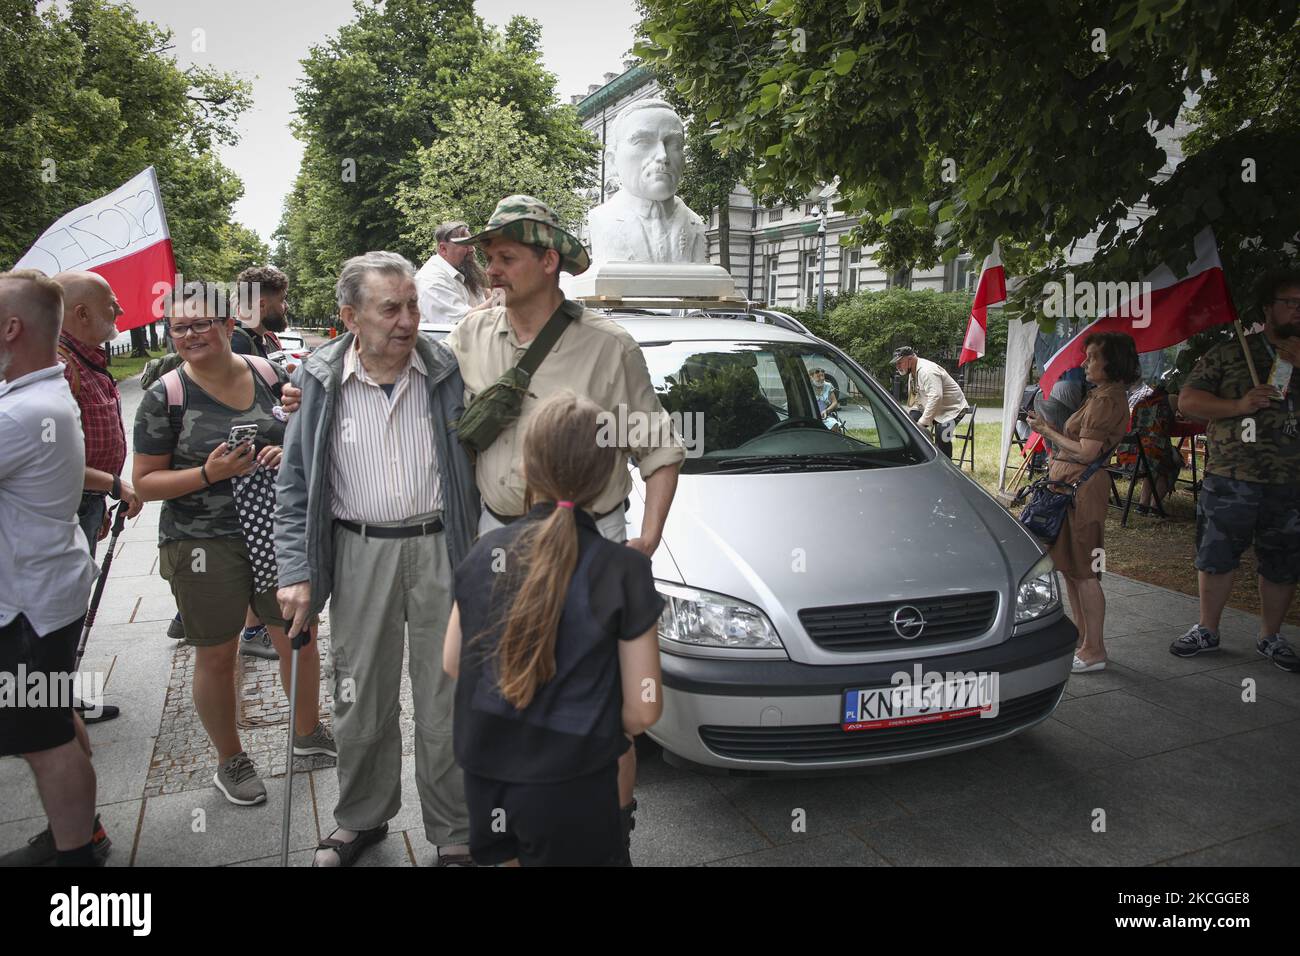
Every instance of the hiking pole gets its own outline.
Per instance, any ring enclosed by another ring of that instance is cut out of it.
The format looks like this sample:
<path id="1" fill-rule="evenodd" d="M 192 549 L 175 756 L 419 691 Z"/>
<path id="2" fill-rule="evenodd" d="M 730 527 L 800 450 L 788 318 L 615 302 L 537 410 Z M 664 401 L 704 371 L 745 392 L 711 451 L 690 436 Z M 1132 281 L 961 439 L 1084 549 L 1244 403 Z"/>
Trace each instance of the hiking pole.
<path id="1" fill-rule="evenodd" d="M 298 682 L 299 650 L 310 641 L 310 623 L 304 622 L 302 630 L 290 635 L 291 647 L 291 668 L 289 698 L 289 709 L 286 774 L 282 823 L 281 856 L 280 863 L 281 867 L 288 867 L 288 854 L 294 755 L 294 744 L 296 713 L 296 697 Z"/>
<path id="2" fill-rule="evenodd" d="M 128 509 L 128 504 L 124 501 L 117 505 L 111 531 L 111 535 L 104 559 L 99 572 L 88 608 L 84 618 L 83 627 L 76 652 L 73 669 L 74 674 L 79 672 L 89 637 L 104 590 L 115 552 L 118 539 L 124 527 Z"/>

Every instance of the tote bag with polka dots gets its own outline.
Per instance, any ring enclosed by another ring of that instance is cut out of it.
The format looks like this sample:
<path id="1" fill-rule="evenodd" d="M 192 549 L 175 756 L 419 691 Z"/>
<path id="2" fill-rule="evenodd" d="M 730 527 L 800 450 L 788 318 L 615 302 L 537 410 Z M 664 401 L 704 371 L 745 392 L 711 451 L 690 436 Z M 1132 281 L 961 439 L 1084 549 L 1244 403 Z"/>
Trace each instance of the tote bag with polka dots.
<path id="1" fill-rule="evenodd" d="M 236 476 L 232 480 L 236 508 L 245 539 L 250 562 L 253 568 L 255 592 L 260 593 L 278 588 L 278 571 L 273 534 L 273 520 L 275 504 L 275 471 L 260 466 L 247 476 Z"/>

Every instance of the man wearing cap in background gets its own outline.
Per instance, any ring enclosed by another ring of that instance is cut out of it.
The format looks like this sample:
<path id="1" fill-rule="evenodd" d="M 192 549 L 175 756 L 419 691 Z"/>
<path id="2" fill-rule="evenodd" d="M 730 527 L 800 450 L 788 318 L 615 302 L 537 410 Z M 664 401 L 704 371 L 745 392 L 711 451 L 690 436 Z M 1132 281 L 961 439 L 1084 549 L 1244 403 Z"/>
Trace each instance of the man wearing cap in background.
<path id="1" fill-rule="evenodd" d="M 944 368 L 936 363 L 919 357 L 913 348 L 904 345 L 894 352 L 891 360 L 898 372 L 908 377 L 907 409 L 919 426 L 932 430 L 936 447 L 951 460 L 952 453 L 952 437 L 955 424 L 969 408 L 961 389 Z"/>
<path id="2" fill-rule="evenodd" d="M 647 445 L 624 448 L 604 490 L 592 508 L 601 535 L 652 555 L 658 546 L 686 453 L 653 389 L 644 356 L 635 340 L 620 325 L 565 298 L 559 287 L 560 271 L 581 274 L 591 262 L 579 240 L 563 229 L 554 211 L 532 197 L 517 195 L 502 199 L 482 232 L 452 241 L 484 249 L 491 288 L 504 292 L 504 306 L 476 310 L 465 317 L 445 340 L 458 359 L 465 384 L 467 403 L 520 361 L 532 341 L 561 310 L 569 320 L 533 375 L 519 414 L 476 459 L 476 483 L 484 504 L 478 528 L 480 535 L 524 515 L 523 437 L 534 411 L 554 393 L 568 389 L 588 398 L 623 421 L 644 421 L 648 427 L 628 430 L 632 437 L 647 436 Z M 628 540 L 624 512 L 632 484 L 627 457 L 634 456 L 647 491 L 640 535 Z M 635 750 L 631 746 L 620 761 L 619 784 L 625 831 L 630 841 L 634 810 Z"/>

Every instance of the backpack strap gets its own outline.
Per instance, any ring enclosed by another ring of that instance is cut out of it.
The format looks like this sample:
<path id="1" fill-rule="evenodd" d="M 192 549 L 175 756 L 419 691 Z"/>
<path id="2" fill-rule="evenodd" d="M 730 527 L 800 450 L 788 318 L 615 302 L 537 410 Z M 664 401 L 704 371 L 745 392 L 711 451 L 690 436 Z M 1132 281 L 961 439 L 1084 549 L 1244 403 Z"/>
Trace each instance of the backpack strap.
<path id="1" fill-rule="evenodd" d="M 257 355 L 246 354 L 241 356 L 249 366 L 263 381 L 276 398 L 280 398 L 282 390 L 282 384 L 274 364 L 267 359 Z"/>
<path id="2" fill-rule="evenodd" d="M 179 441 L 186 401 L 186 392 L 180 369 L 175 367 L 160 376 L 160 381 L 164 384 L 168 417 L 174 437 Z"/>

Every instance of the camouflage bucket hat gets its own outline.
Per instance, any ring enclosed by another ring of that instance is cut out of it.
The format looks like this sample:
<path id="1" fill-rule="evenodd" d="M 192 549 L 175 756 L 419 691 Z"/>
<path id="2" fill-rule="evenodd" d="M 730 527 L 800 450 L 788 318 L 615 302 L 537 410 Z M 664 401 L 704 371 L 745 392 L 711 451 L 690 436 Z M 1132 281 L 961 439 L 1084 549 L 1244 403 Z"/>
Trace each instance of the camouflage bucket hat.
<path id="1" fill-rule="evenodd" d="M 498 235 L 524 244 L 553 249 L 560 255 L 562 269 L 576 275 L 585 271 L 591 263 L 588 252 L 579 240 L 561 227 L 560 220 L 548 206 L 535 198 L 525 195 L 512 195 L 499 202 L 483 230 L 469 237 L 453 239 L 456 244 L 479 244 L 485 238 Z"/>

